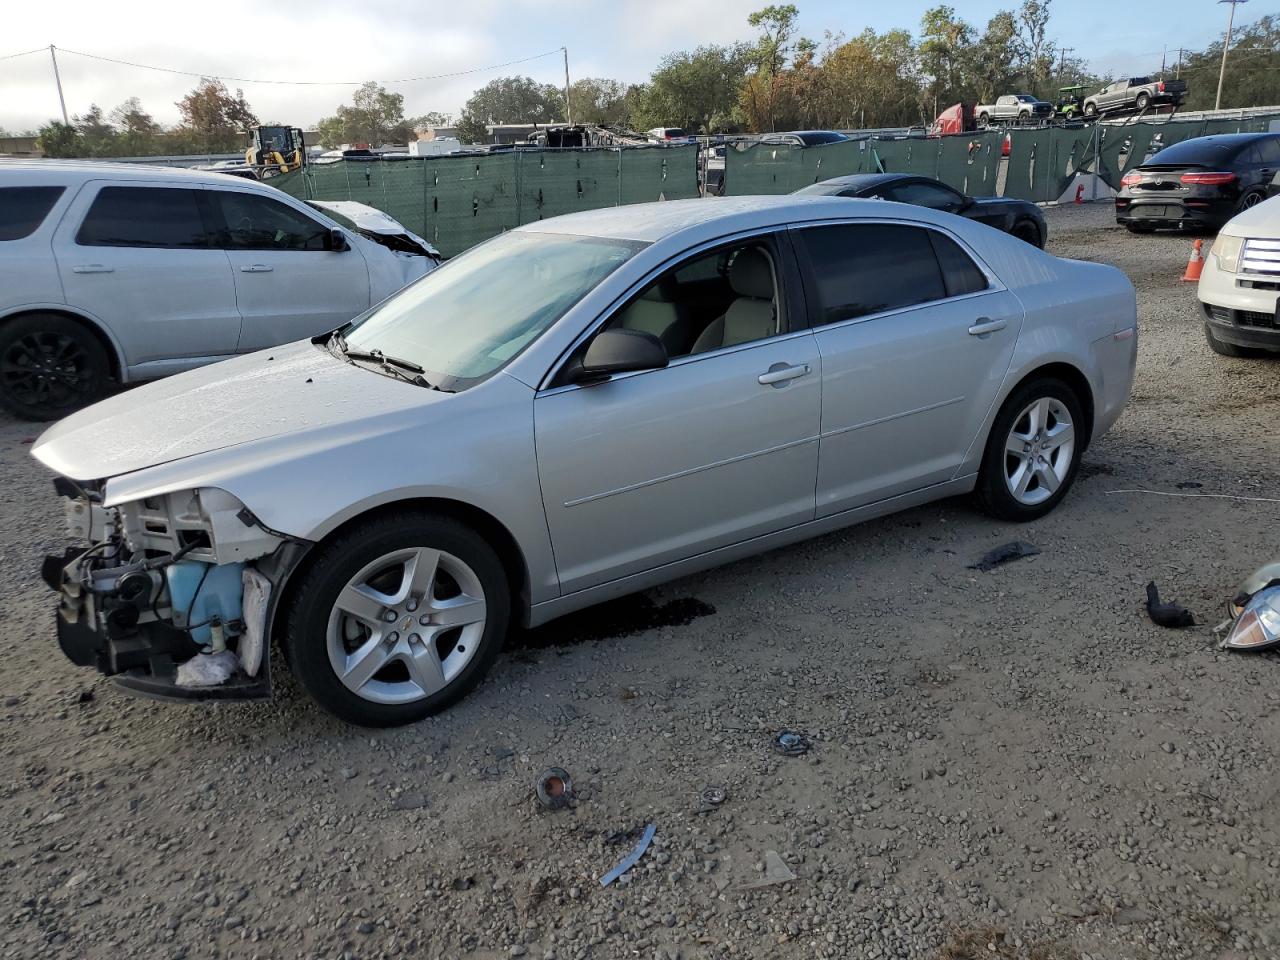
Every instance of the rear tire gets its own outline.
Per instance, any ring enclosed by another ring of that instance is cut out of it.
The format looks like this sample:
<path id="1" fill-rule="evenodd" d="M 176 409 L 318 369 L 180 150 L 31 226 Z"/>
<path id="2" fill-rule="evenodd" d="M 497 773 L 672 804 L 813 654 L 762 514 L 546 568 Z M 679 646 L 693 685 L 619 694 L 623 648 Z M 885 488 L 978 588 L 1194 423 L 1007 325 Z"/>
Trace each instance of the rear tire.
<path id="1" fill-rule="evenodd" d="M 1039 228 L 1033 222 L 1024 220 L 1014 225 L 1011 231 L 1012 236 L 1040 249 L 1044 246 Z"/>
<path id="2" fill-rule="evenodd" d="M 993 422 L 984 453 L 976 490 L 977 499 L 984 510 L 997 519 L 1026 523 L 1044 517 L 1063 499 L 1074 481 L 1087 433 L 1080 400 L 1073 389 L 1061 380 L 1048 376 L 1034 378 L 1016 389 L 1006 400 Z"/>
<path id="3" fill-rule="evenodd" d="M 1097 105 L 1093 103 L 1086 103 L 1084 107 L 1084 116 L 1091 119 L 1096 117 L 1098 112 Z"/>
<path id="4" fill-rule="evenodd" d="M 1265 352 L 1259 349 L 1239 346 L 1219 339 L 1215 336 L 1210 325 L 1206 323 L 1204 329 L 1206 339 L 1212 351 L 1219 355 L 1234 358 L 1257 358 L 1263 356 Z"/>
<path id="5" fill-rule="evenodd" d="M 1259 190 L 1250 190 L 1243 195 L 1237 208 L 1237 212 L 1252 208 L 1266 199 L 1265 191 Z"/>
<path id="6" fill-rule="evenodd" d="M 78 321 L 62 315 L 43 313 L 18 317 L 0 326 L 0 406 L 22 419 L 36 421 L 59 419 L 101 398 L 108 387 L 111 372 L 107 352 L 94 333 Z"/>
<path id="7" fill-rule="evenodd" d="M 453 518 L 418 509 L 385 516 L 361 524 L 318 549 L 289 605 L 285 644 L 288 662 L 296 677 L 322 707 L 349 723 L 371 727 L 388 727 L 416 722 L 453 704 L 481 682 L 503 646 L 510 618 L 511 588 L 498 554 L 480 535 Z"/>
<path id="8" fill-rule="evenodd" d="M 1138 111 L 1143 111 L 1148 107 L 1150 100 L 1149 94 L 1141 93 L 1136 97 L 1135 106 Z"/>

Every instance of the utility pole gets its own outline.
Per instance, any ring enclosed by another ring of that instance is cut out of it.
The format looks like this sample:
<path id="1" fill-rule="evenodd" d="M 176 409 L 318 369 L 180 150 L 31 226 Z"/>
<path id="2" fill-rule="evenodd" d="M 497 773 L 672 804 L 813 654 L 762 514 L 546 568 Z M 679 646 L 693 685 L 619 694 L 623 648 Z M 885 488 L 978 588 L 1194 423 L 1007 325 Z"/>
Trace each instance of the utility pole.
<path id="1" fill-rule="evenodd" d="M 1220 69 L 1220 74 L 1214 110 L 1220 109 L 1220 104 L 1228 50 L 1230 45 L 1235 6 L 1248 0 L 1218 0 L 1219 3 L 1226 3 L 1230 5 L 1228 25 L 1223 47 L 1223 54 Z"/>
<path id="2" fill-rule="evenodd" d="M 565 84 L 565 93 L 566 123 L 572 126 L 572 116 L 570 98 L 570 89 L 569 68 L 567 51 L 567 47 L 562 47 L 564 58 Z"/>
<path id="3" fill-rule="evenodd" d="M 1178 52 L 1178 59 L 1176 71 L 1176 78 L 1180 80 L 1180 73 L 1183 50 L 1183 48 L 1179 47 Z"/>
<path id="4" fill-rule="evenodd" d="M 1166 70 L 1167 56 L 1167 44 L 1165 44 L 1162 53 L 1162 62 L 1160 74 L 1163 79 Z"/>
<path id="5" fill-rule="evenodd" d="M 1063 47 L 1061 50 L 1061 59 L 1059 72 L 1060 80 L 1065 71 L 1065 60 L 1068 53 L 1073 52 L 1075 48 L 1069 48 Z"/>
<path id="6" fill-rule="evenodd" d="M 49 48 L 52 62 L 54 75 L 58 93 L 64 125 L 70 126 L 65 103 L 56 56 L 56 50 L 55 46 L 51 44 Z"/>

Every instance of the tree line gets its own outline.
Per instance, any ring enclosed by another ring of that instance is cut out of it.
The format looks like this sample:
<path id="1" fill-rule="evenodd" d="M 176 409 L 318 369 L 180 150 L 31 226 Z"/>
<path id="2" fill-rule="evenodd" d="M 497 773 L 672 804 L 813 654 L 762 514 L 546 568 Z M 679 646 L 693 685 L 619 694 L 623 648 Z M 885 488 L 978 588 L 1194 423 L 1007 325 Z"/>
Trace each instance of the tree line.
<path id="1" fill-rule="evenodd" d="M 666 55 L 644 83 L 632 84 L 609 78 L 581 78 L 570 86 L 568 106 L 563 88 L 518 76 L 497 78 L 474 92 L 457 117 L 438 112 L 406 117 L 403 96 L 370 81 L 317 125 L 321 145 L 405 143 L 426 127 L 455 126 L 463 143 L 486 142 L 489 124 L 562 123 L 570 112 L 574 121 L 642 131 L 655 127 L 680 127 L 695 133 L 752 133 L 786 129 L 895 127 L 928 124 L 939 111 L 957 102 L 987 102 L 1004 93 L 1030 93 L 1052 101 L 1060 87 L 1081 83 L 1092 93 L 1111 79 L 1090 73 L 1086 61 L 1068 55 L 1049 34 L 1050 0 L 1024 0 L 1016 10 L 1001 10 L 978 28 L 944 4 L 925 11 L 917 34 L 901 29 L 878 32 L 869 28 L 853 36 L 829 32 L 819 41 L 798 34 L 795 4 L 771 4 L 747 17 L 756 35 L 750 42 L 711 44 Z M 132 97 L 105 115 L 96 104 L 69 124 L 52 121 L 39 129 L 39 144 L 47 156 L 87 157 L 238 152 L 246 147 L 245 132 L 259 123 L 241 90 L 230 92 L 220 80 L 204 79 L 177 104 L 182 122 L 166 130 Z M 1234 108 L 1280 103 L 1280 16 L 1268 14 L 1234 32 L 1221 105 Z M 1169 63 L 1165 76 L 1177 73 L 1190 84 L 1184 111 L 1213 108 L 1223 41 L 1220 37 L 1203 50 L 1185 53 L 1179 66 Z"/>

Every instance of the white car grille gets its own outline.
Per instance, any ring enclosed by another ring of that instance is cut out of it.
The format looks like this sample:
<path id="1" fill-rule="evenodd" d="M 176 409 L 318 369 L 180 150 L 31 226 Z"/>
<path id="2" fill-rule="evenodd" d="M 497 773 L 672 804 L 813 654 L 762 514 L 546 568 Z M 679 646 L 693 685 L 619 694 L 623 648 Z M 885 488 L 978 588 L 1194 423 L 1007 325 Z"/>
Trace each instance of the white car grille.
<path id="1" fill-rule="evenodd" d="M 1245 241 L 1241 255 L 1240 272 L 1276 276 L 1280 276 L 1280 239 L 1260 239 L 1252 238 Z"/>

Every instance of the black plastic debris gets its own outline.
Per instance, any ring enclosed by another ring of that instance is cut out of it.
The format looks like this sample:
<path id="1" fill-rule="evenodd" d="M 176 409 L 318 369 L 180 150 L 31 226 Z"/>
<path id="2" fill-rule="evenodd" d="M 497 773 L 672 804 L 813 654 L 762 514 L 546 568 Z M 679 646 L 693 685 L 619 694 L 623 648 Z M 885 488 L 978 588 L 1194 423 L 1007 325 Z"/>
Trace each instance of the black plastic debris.
<path id="1" fill-rule="evenodd" d="M 708 787 L 701 792 L 699 799 L 699 805 L 695 811 L 699 814 L 709 813 L 723 804 L 727 798 L 727 793 L 723 788 L 713 787 Z"/>
<path id="2" fill-rule="evenodd" d="M 773 742 L 774 748 L 777 753 L 790 757 L 797 757 L 805 754 L 811 749 L 811 742 L 808 737 L 801 733 L 787 730 L 783 730 L 776 735 Z"/>
<path id="3" fill-rule="evenodd" d="M 977 563 L 969 565 L 969 569 L 973 569 L 986 572 L 1013 561 L 1038 555 L 1042 551 L 1037 547 L 1024 541 L 1014 541 L 995 548 L 987 553 Z"/>
<path id="4" fill-rule="evenodd" d="M 1146 606 L 1150 619 L 1159 626 L 1176 629 L 1194 626 L 1195 622 L 1193 615 L 1184 607 L 1179 604 L 1162 602 L 1157 588 L 1154 582 L 1149 582 L 1146 588 L 1147 599 Z"/>
<path id="5" fill-rule="evenodd" d="M 567 806 L 573 794 L 573 785 L 571 777 L 563 768 L 552 767 L 545 770 L 539 775 L 536 787 L 536 793 L 539 801 L 543 807 L 552 810 L 559 810 Z"/>

